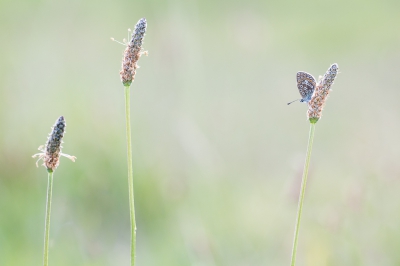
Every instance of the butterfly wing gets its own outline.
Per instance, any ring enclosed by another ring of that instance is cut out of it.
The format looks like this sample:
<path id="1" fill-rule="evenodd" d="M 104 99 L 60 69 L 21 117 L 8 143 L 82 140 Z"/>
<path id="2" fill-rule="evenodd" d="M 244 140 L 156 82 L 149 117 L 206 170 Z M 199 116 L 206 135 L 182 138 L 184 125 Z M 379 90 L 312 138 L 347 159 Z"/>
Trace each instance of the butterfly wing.
<path id="1" fill-rule="evenodd" d="M 302 98 L 301 102 L 307 102 L 311 100 L 311 97 L 313 93 L 316 86 L 316 81 L 314 77 L 310 74 L 305 72 L 298 72 L 297 75 L 297 86 L 300 94 Z"/>

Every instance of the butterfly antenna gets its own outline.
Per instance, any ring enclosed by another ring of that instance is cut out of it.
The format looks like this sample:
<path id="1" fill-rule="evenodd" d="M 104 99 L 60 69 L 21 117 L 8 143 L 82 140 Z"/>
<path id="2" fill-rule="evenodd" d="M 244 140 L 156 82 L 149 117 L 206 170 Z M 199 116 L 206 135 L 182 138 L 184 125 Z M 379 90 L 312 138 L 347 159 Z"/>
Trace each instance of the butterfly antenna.
<path id="1" fill-rule="evenodd" d="M 286 104 L 289 105 L 294 102 L 297 101 L 301 100 L 302 99 L 299 99 L 292 101 Z"/>

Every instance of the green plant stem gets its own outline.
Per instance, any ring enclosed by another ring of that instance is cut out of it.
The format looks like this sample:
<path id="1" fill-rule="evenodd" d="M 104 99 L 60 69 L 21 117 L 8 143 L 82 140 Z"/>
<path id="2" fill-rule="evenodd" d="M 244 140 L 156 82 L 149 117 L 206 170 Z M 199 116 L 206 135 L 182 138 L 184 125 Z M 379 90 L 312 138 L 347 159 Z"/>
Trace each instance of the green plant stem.
<path id="1" fill-rule="evenodd" d="M 302 179 L 301 190 L 299 197 L 297 213 L 297 215 L 293 245 L 291 261 L 291 266 L 295 266 L 298 241 L 298 237 L 301 217 L 302 211 L 305 192 L 307 179 L 308 175 L 309 164 L 311 155 L 313 141 L 314 137 L 315 127 L 316 123 L 311 122 L 310 125 L 309 137 L 308 142 L 308 146 L 307 150 L 306 159 L 304 167 Z"/>
<path id="2" fill-rule="evenodd" d="M 133 177 L 132 158 L 132 153 L 131 136 L 130 113 L 130 86 L 125 86 L 125 100 L 126 122 L 126 127 L 127 149 L 128 176 L 129 198 L 130 213 L 131 231 L 131 266 L 135 266 L 135 258 L 136 236 L 136 223 L 135 218 L 134 195 Z"/>
<path id="3" fill-rule="evenodd" d="M 49 241 L 50 225 L 51 205 L 52 197 L 53 177 L 53 172 L 52 170 L 48 170 L 48 177 L 47 196 L 46 209 L 45 226 L 44 243 L 43 264 L 44 266 L 48 266 L 48 261 Z"/>

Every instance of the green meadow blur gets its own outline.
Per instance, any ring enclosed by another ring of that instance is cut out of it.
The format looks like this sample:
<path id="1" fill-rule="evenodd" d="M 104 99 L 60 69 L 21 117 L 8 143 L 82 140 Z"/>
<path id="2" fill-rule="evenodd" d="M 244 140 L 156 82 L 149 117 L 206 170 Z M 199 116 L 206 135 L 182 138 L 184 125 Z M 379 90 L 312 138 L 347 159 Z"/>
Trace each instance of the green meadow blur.
<path id="1" fill-rule="evenodd" d="M 338 63 L 340 69 L 321 119 L 317 124 L 299 239 L 298 266 L 375 265 L 400 265 L 400 96 L 399 73 L 400 47 L 400 2 L 396 0 L 332 1 L 210 1 L 156 1 L 79 1 L 75 0 L 9 1 L 1 0 L 0 4 L 1 30 L 0 70 L 0 265 L 41 265 L 42 261 L 47 175 L 44 167 L 37 168 L 32 156 L 44 142 L 58 116 L 64 115 L 67 123 L 63 152 L 77 157 L 75 164 L 64 157 L 54 175 L 49 265 L 64 266 L 77 265 L 82 266 L 129 265 L 130 236 L 125 135 L 124 90 L 119 77 L 124 46 L 111 41 L 110 36 L 122 41 L 141 17 L 146 17 L 148 24 L 144 47 L 150 55 L 141 57 L 132 90 L 132 126 L 135 196 L 137 227 L 137 265 L 206 266 L 289 265 L 300 185 L 309 129 L 305 104 L 297 103 L 287 106 L 287 102 L 299 98 L 295 79 L 297 71 L 306 71 L 317 77 L 324 74 L 332 63 Z"/>

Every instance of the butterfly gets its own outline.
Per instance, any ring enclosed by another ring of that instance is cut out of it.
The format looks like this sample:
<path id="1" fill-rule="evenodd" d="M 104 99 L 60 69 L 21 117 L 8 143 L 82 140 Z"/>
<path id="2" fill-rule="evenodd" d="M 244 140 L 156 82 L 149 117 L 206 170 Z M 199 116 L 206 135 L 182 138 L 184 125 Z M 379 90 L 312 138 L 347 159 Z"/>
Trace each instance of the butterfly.
<path id="1" fill-rule="evenodd" d="M 316 81 L 314 77 L 310 74 L 305 72 L 299 71 L 296 76 L 297 78 L 297 86 L 302 99 L 297 99 L 301 102 L 309 102 L 314 91 L 316 86 Z M 295 101 L 289 102 L 288 105 L 296 101 L 297 101 L 296 99 Z"/>

